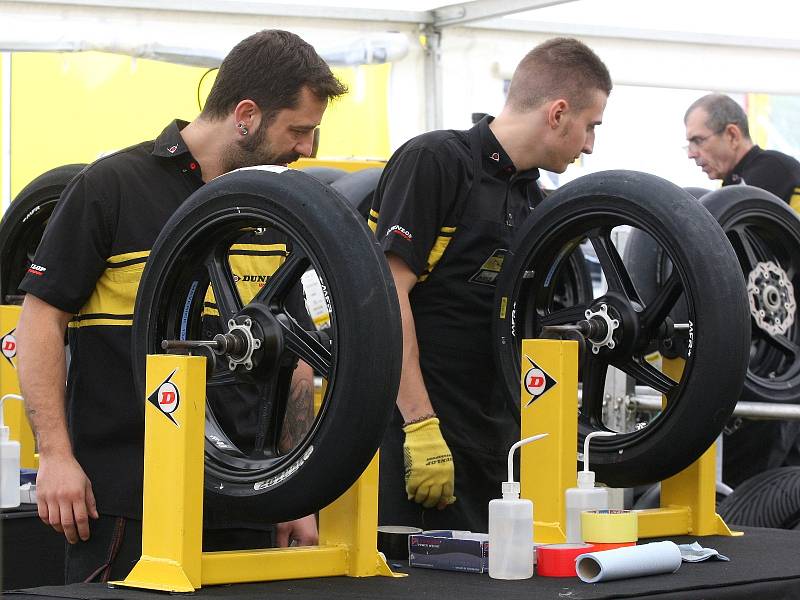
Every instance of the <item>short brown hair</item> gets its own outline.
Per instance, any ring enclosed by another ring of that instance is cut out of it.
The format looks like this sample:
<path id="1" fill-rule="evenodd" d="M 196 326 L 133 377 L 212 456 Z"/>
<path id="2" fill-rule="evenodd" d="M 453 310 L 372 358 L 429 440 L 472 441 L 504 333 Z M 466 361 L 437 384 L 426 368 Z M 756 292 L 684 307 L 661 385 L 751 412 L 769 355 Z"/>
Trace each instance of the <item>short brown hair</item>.
<path id="1" fill-rule="evenodd" d="M 574 109 L 581 110 L 589 105 L 592 99 L 592 91 L 599 90 L 609 94 L 612 88 L 611 78 L 607 68 L 598 56 L 587 46 L 576 39 L 559 37 L 548 40 L 537 46 L 524 57 L 517 67 L 512 77 L 508 92 L 506 104 L 518 112 L 526 112 L 539 106 L 550 99 L 565 98 Z"/>
<path id="2" fill-rule="evenodd" d="M 302 88 L 308 87 L 319 100 L 330 100 L 347 93 L 347 88 L 332 73 L 329 67 L 312 46 L 295 34 L 280 30 L 262 30 L 239 42 L 223 60 L 201 115 L 209 119 L 226 117 L 240 101 L 247 99 L 253 100 L 264 114 L 268 124 L 281 109 L 296 107 Z"/>

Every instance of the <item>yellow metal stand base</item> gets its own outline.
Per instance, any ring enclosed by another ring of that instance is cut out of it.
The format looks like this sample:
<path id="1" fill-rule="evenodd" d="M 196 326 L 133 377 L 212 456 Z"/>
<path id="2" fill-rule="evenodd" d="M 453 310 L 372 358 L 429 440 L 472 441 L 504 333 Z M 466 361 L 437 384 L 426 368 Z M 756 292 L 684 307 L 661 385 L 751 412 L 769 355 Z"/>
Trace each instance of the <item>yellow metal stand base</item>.
<path id="1" fill-rule="evenodd" d="M 354 485 L 331 505 L 321 510 L 319 520 L 320 546 L 216 552 L 202 552 L 202 513 L 204 458 L 203 452 L 205 413 L 205 359 L 201 357 L 154 355 L 147 358 L 147 395 L 145 424 L 144 494 L 142 536 L 142 557 L 124 581 L 113 581 L 112 585 L 172 592 L 192 592 L 204 585 L 210 585 L 343 575 L 353 577 L 396 576 L 377 549 L 377 510 L 378 466 L 377 455 Z"/>
<path id="2" fill-rule="evenodd" d="M 551 434 L 535 444 L 522 446 L 520 472 L 521 496 L 533 500 L 535 509 L 534 540 L 540 543 L 560 543 L 565 541 L 566 506 L 565 490 L 577 486 L 576 467 L 577 438 L 578 346 L 576 341 L 544 340 L 523 340 L 522 349 L 521 412 L 521 438 L 545 432 Z M 712 445 L 700 458 L 682 472 L 662 482 L 660 508 L 638 511 L 639 538 L 692 534 L 699 536 L 714 535 L 738 536 L 743 533 L 731 531 L 715 510 L 716 484 L 716 446 Z M 663 361 L 664 372 L 679 378 L 683 361 Z"/>

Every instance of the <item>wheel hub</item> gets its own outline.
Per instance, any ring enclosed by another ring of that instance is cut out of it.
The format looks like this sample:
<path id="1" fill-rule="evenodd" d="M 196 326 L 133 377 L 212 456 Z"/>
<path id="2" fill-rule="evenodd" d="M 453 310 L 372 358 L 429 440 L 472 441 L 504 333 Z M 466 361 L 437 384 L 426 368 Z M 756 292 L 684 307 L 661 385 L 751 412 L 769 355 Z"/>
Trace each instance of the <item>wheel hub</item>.
<path id="1" fill-rule="evenodd" d="M 759 262 L 748 276 L 747 289 L 751 314 L 759 327 L 771 335 L 784 335 L 795 321 L 796 305 L 792 283 L 784 270 L 772 261 Z"/>
<path id="2" fill-rule="evenodd" d="M 599 304 L 598 310 L 587 309 L 584 313 L 587 321 L 599 324 L 597 335 L 588 335 L 587 340 L 591 346 L 592 353 L 598 354 L 601 348 L 615 349 L 616 344 L 614 337 L 614 332 L 619 328 L 620 324 L 619 320 L 609 315 L 607 303 Z"/>
<path id="3" fill-rule="evenodd" d="M 270 370 L 279 363 L 283 355 L 284 345 L 282 327 L 266 306 L 256 303 L 250 303 L 241 312 L 227 323 L 228 331 L 214 336 L 213 340 L 162 340 L 161 347 L 165 350 L 180 350 L 207 349 L 207 356 L 212 362 L 212 371 L 218 357 L 227 361 L 228 370 L 235 372 L 240 367 L 247 372 Z"/>
<path id="4" fill-rule="evenodd" d="M 255 337 L 252 332 L 253 322 L 249 317 L 244 317 L 239 324 L 235 319 L 228 320 L 228 332 L 222 336 L 216 336 L 226 340 L 232 340 L 234 343 L 228 343 L 225 348 L 221 349 L 221 353 L 225 354 L 228 360 L 229 371 L 235 371 L 240 364 L 248 371 L 253 370 L 253 353 L 261 347 L 261 340 Z"/>

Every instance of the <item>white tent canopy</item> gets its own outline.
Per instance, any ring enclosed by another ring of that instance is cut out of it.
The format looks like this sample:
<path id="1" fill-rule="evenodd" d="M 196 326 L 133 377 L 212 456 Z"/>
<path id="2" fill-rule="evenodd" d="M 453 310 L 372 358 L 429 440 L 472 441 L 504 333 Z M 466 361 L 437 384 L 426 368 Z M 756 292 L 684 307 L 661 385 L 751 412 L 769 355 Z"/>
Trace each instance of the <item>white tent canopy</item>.
<path id="1" fill-rule="evenodd" d="M 92 49 L 196 65 L 214 65 L 242 38 L 262 28 L 285 28 L 296 32 L 313 44 L 327 60 L 338 65 L 392 61 L 390 135 L 394 146 L 425 129 L 465 126 L 470 113 L 498 111 L 504 98 L 503 81 L 509 78 L 517 62 L 532 46 L 554 35 L 571 35 L 588 43 L 608 65 L 616 87 L 661 88 L 800 95 L 800 36 L 797 32 L 800 3 L 781 0 L 672 0 L 666 3 L 637 0 L 477 0 L 450 5 L 436 0 L 407 0 L 401 4 L 384 0 L 310 0 L 307 6 L 276 0 L 0 0 L 0 51 L 78 51 Z M 669 114 L 670 136 L 681 117 Z M 681 141 L 670 138 L 666 143 L 678 147 Z M 607 118 L 612 121 L 614 107 L 610 104 Z"/>
<path id="2" fill-rule="evenodd" d="M 479 0 L 449 5 L 437 1 L 411 0 L 403 4 L 410 10 L 396 10 L 394 2 L 317 0 L 316 5 L 300 5 L 271 0 L 14 0 L 0 2 L 0 50 L 77 50 L 96 49 L 200 65 L 215 64 L 234 43 L 253 30 L 265 27 L 284 27 L 303 32 L 323 53 L 353 60 L 399 60 L 408 49 L 399 39 L 418 47 L 418 32 L 424 32 L 434 55 L 440 40 L 445 63 L 449 49 L 468 50 L 467 60 L 497 62 L 495 71 L 505 76 L 534 41 L 561 33 L 586 40 L 606 61 L 617 84 L 789 94 L 800 94 L 800 78 L 793 73 L 800 58 L 800 38 L 796 32 L 800 5 L 782 0 L 727 0 L 644 2 L 637 0 Z M 428 98 L 441 101 L 434 86 L 436 73 L 428 74 Z M 442 125 L 430 112 L 428 126 Z M 382 38 L 387 31 L 403 33 Z M 429 69 L 437 67 L 433 55 Z"/>

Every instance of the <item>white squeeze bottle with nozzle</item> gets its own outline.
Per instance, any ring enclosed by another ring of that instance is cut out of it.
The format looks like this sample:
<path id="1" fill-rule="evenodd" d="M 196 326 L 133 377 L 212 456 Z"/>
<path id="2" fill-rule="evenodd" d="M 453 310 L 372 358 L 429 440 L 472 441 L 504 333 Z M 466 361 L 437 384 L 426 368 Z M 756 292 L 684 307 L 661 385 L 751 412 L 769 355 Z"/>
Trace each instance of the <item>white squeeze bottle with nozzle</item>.
<path id="1" fill-rule="evenodd" d="M 20 503 L 20 445 L 18 441 L 9 439 L 9 428 L 3 423 L 3 401 L 9 397 L 22 400 L 21 396 L 14 394 L 8 394 L 0 398 L 0 508 L 11 508 L 18 507 Z"/>
<path id="2" fill-rule="evenodd" d="M 577 472 L 577 487 L 567 489 L 565 493 L 566 515 L 566 543 L 582 543 L 581 520 L 581 511 L 596 510 L 608 509 L 609 498 L 606 488 L 595 487 L 595 473 L 589 469 L 589 445 L 591 438 L 598 436 L 605 436 L 616 435 L 612 432 L 595 431 L 587 435 L 584 442 L 583 470 Z"/>
<path id="3" fill-rule="evenodd" d="M 513 479 L 513 460 L 514 452 L 518 447 L 549 435 L 545 433 L 526 438 L 512 445 L 508 454 L 508 480 L 502 483 L 502 499 L 494 499 L 489 502 L 489 551 L 488 564 L 490 577 L 509 580 L 530 578 L 533 574 L 534 549 L 533 540 L 533 503 L 527 499 L 520 499 L 520 484 Z"/>

